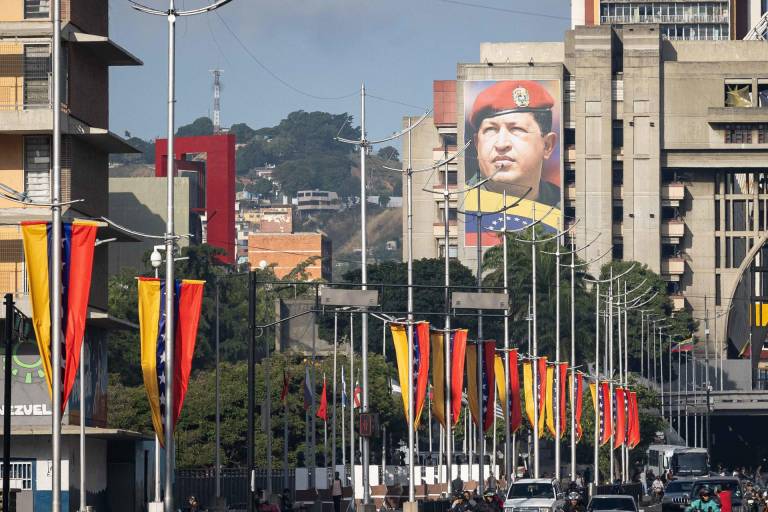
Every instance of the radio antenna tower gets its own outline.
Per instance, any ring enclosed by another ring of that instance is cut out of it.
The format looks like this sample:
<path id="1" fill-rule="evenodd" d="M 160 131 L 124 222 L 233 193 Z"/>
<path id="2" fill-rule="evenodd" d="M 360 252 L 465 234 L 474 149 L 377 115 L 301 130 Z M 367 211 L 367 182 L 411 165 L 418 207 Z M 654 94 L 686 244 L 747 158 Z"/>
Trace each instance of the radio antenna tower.
<path id="1" fill-rule="evenodd" d="M 216 69 L 211 70 L 214 77 L 213 92 L 214 96 L 213 105 L 213 129 L 215 135 L 221 133 L 221 107 L 220 103 L 221 95 L 221 81 L 220 77 L 224 70 Z"/>

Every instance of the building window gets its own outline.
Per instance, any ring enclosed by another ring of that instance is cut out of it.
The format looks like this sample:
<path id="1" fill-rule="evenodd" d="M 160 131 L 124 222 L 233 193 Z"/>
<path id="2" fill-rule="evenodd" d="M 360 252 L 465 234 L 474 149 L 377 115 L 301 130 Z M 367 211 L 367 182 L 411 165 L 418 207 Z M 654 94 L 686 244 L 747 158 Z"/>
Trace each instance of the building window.
<path id="1" fill-rule="evenodd" d="M 50 17 L 50 0 L 24 0 L 24 19 L 46 19 Z"/>
<path id="2" fill-rule="evenodd" d="M 24 137 L 24 165 L 25 191 L 31 200 L 41 202 L 48 202 L 50 199 L 50 183 L 49 179 L 51 164 L 51 145 L 49 136 L 45 135 L 30 135 Z"/>
<path id="3" fill-rule="evenodd" d="M 612 248 L 612 258 L 615 260 L 622 260 L 623 258 L 623 245 L 621 244 L 614 244 Z"/>
<path id="4" fill-rule="evenodd" d="M 453 186 L 457 185 L 458 179 L 458 174 L 456 170 L 448 170 L 448 171 L 443 170 L 439 172 L 440 181 L 440 185 L 445 185 L 445 177 L 447 171 L 448 182 L 448 186 Z"/>
<path id="5" fill-rule="evenodd" d="M 758 106 L 764 108 L 768 107 L 768 84 L 762 81 L 758 81 Z"/>
<path id="6" fill-rule="evenodd" d="M 737 107 L 741 108 L 748 107 L 752 107 L 752 82 L 747 80 L 741 81 L 736 80 L 732 81 L 729 80 L 724 86 L 724 107 Z"/>
<path id="7" fill-rule="evenodd" d="M 715 226 L 715 230 L 718 231 L 720 230 L 720 200 L 715 200 L 714 217 Z"/>
<path id="8" fill-rule="evenodd" d="M 445 214 L 444 209 L 444 203 L 439 203 L 437 209 L 437 222 L 443 223 Z M 457 219 L 457 207 L 449 207 L 448 216 L 449 222 L 456 221 Z"/>
<path id="9" fill-rule="evenodd" d="M 32 462 L 11 462 L 9 471 L 11 480 L 20 480 L 22 490 L 32 490 Z M 0 470 L 1 472 L 4 464 L 0 461 Z"/>
<path id="10" fill-rule="evenodd" d="M 746 237 L 733 237 L 733 255 L 732 268 L 738 268 L 746 257 L 747 249 L 747 241 Z"/>
<path id="11" fill-rule="evenodd" d="M 720 307 L 721 303 L 722 292 L 721 289 L 721 278 L 720 274 L 715 274 L 715 305 Z"/>
<path id="12" fill-rule="evenodd" d="M 728 144 L 752 144 L 752 126 L 748 124 L 730 124 L 725 126 L 724 135 L 724 142 Z"/>
<path id="13" fill-rule="evenodd" d="M 30 44 L 24 46 L 24 53 L 23 66 L 24 80 L 23 95 L 25 107 L 49 107 L 51 103 L 51 87 L 50 76 L 52 71 L 50 46 L 46 44 Z M 66 95 L 62 94 L 62 98 L 66 98 Z"/>
<path id="14" fill-rule="evenodd" d="M 456 241 L 452 238 L 449 244 L 449 251 L 448 256 L 452 259 L 458 258 L 458 247 Z M 445 247 L 443 240 L 438 240 L 438 258 L 445 258 L 444 246 Z"/>
<path id="15" fill-rule="evenodd" d="M 612 147 L 615 149 L 619 149 L 623 147 L 623 120 L 613 120 L 612 125 Z"/>
<path id="16" fill-rule="evenodd" d="M 716 236 L 714 240 L 715 240 L 715 247 L 714 251 L 715 261 L 715 268 L 720 268 L 721 264 L 720 249 L 720 237 Z"/>

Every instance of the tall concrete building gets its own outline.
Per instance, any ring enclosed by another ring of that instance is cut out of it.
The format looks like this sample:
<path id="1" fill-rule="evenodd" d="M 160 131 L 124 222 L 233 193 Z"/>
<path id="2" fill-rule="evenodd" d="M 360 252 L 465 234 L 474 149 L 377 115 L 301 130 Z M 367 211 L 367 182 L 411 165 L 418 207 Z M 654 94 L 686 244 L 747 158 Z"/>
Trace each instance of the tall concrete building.
<path id="1" fill-rule="evenodd" d="M 723 40 L 744 38 L 757 23 L 765 12 L 766 6 L 764 0 L 680 0 L 660 2 L 647 0 L 571 0 L 571 10 L 572 28 L 581 25 L 591 26 L 606 25 L 622 26 L 633 24 L 657 24 L 664 38 L 672 40 Z"/>
<path id="2" fill-rule="evenodd" d="M 413 169 L 427 167 L 462 149 L 473 121 L 467 117 L 478 106 L 464 103 L 481 82 L 512 81 L 515 101 L 531 110 L 541 97 L 527 81 L 554 83 L 553 127 L 562 143 L 552 156 L 562 168 L 561 183 L 564 224 L 581 219 L 574 231 L 578 247 L 601 235 L 584 256 L 587 261 L 609 251 L 615 260 L 637 260 L 664 277 L 675 307 L 688 309 L 697 317 L 722 315 L 710 325 L 710 349 L 735 359 L 751 356 L 756 380 L 767 375 L 759 361 L 768 322 L 755 314 L 768 299 L 761 262 L 768 254 L 763 246 L 768 237 L 768 58 L 763 41 L 726 41 L 716 44 L 667 39 L 658 24 L 580 27 L 567 32 L 562 43 L 485 43 L 480 48 L 479 63 L 458 64 L 456 80 L 434 81 L 434 115 L 415 130 L 413 137 Z M 446 179 L 450 188 L 457 191 L 473 180 L 468 160 L 471 148 L 435 172 L 414 174 L 415 258 L 443 256 L 444 249 L 474 270 L 476 263 L 476 241 L 468 218 L 457 216 L 455 203 L 449 204 L 449 241 L 444 238 L 443 197 L 421 189 L 442 189 Z M 470 196 L 457 198 L 459 208 L 469 210 Z M 509 103 L 510 99 L 496 95 L 491 101 Z"/>
<path id="3" fill-rule="evenodd" d="M 62 0 L 62 105 L 52 104 L 52 35 L 51 2 L 47 0 L 3 0 L 0 5 L 0 181 L 37 202 L 50 203 L 53 108 L 61 108 L 62 144 L 62 201 L 84 200 L 65 209 L 64 218 L 96 218 L 108 214 L 108 154 L 136 151 L 109 130 L 109 66 L 138 65 L 142 62 L 109 39 L 108 0 Z M 87 476 L 88 504 L 98 509 L 142 510 L 142 438 L 136 434 L 107 429 L 107 343 L 110 330 L 126 327 L 125 323 L 110 317 L 107 312 L 107 243 L 95 248 L 91 295 L 86 321 L 85 356 L 82 362 L 88 375 L 84 397 L 73 391 L 63 416 L 62 469 L 62 509 L 75 511 L 79 487 L 78 426 L 82 420 L 87 424 L 87 449 L 90 465 Z M 19 339 L 13 353 L 12 411 L 1 411 L 12 416 L 12 470 L 12 487 L 17 490 L 16 510 L 26 512 L 51 510 L 50 450 L 51 404 L 34 335 Z M 14 293 L 18 308 L 27 316 L 31 316 L 19 221 L 51 219 L 50 208 L 24 207 L 4 199 L 0 203 L 0 293 Z M 115 237 L 116 233 L 99 230 L 99 239 Z"/>

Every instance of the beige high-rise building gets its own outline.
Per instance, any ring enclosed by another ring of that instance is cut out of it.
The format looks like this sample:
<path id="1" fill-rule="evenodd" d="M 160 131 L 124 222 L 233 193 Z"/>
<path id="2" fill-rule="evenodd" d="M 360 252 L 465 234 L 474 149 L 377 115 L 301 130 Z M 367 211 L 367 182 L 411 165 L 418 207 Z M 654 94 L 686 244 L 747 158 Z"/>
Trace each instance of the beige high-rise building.
<path id="1" fill-rule="evenodd" d="M 751 345 L 755 370 L 759 363 L 766 322 L 754 315 L 768 299 L 760 262 L 768 253 L 764 246 L 768 224 L 768 58 L 763 41 L 722 41 L 715 44 L 667 39 L 656 24 L 580 27 L 567 32 L 562 43 L 483 43 L 477 63 L 458 63 L 456 80 L 434 81 L 434 115 L 413 133 L 413 169 L 425 168 L 462 149 L 473 120 L 465 118 L 474 106 L 463 104 L 479 81 L 516 81 L 512 94 L 519 105 L 531 110 L 539 94 L 534 87 L 516 82 L 523 79 L 551 84 L 555 100 L 552 112 L 561 119 L 560 150 L 554 154 L 562 168 L 562 210 L 566 226 L 576 218 L 581 219 L 574 231 L 578 247 L 602 234 L 583 256 L 588 261 L 608 251 L 615 260 L 637 260 L 664 277 L 675 308 L 691 310 L 695 317 L 721 315 L 710 324 L 710 348 L 734 359 L 748 354 L 749 339 L 761 341 Z M 456 213 L 457 204 L 451 201 L 448 244 L 444 237 L 443 197 L 421 189 L 441 190 L 446 179 L 452 191 L 473 181 L 473 171 L 467 171 L 470 148 L 453 162 L 433 173 L 414 174 L 415 236 L 414 257 L 442 257 L 444 248 L 472 269 L 476 268 L 476 246 L 464 217 Z M 507 108 L 510 98 L 498 97 L 496 110 Z M 468 209 L 470 199 L 459 198 L 459 209 Z M 704 339 L 703 321 L 698 334 Z"/>

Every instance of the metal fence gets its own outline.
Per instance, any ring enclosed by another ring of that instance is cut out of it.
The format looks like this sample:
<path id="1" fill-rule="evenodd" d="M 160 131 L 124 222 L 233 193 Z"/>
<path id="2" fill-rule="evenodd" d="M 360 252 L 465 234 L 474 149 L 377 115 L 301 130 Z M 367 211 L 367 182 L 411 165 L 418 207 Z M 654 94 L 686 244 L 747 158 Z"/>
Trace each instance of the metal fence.
<path id="1" fill-rule="evenodd" d="M 176 471 L 176 477 L 174 489 L 176 503 L 183 507 L 187 502 L 189 496 L 194 495 L 203 506 L 213 503 L 215 498 L 215 470 L 211 468 L 203 468 L 201 469 L 181 469 Z M 247 468 L 221 468 L 221 494 L 231 506 L 245 505 L 248 499 L 249 483 L 249 477 Z M 272 488 L 274 492 L 281 492 L 285 486 L 283 469 L 274 469 L 272 473 Z M 267 489 L 267 475 L 266 469 L 255 469 L 255 489 Z M 295 469 L 288 469 L 288 488 L 292 490 L 295 486 Z"/>
<path id="2" fill-rule="evenodd" d="M 50 43 L 43 41 L 32 43 L 11 42 L 5 41 L 0 43 L 0 111 L 7 111 L 51 108 L 52 84 L 51 48 Z"/>

